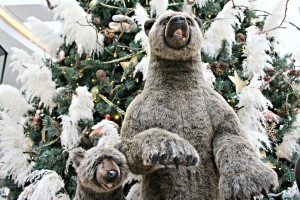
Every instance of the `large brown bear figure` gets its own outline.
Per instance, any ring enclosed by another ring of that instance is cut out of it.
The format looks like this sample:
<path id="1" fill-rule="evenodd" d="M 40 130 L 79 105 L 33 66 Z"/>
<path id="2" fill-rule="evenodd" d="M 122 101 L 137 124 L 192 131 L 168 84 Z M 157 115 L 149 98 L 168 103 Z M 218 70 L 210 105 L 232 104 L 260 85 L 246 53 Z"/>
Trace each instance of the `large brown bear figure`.
<path id="1" fill-rule="evenodd" d="M 155 21 L 147 21 L 144 26 L 149 38 L 151 51 L 150 64 L 144 89 L 142 93 L 134 99 L 127 110 L 121 133 L 122 146 L 130 169 L 133 173 L 142 175 L 141 192 L 141 200 L 213 200 L 228 199 L 233 200 L 237 199 L 242 200 L 250 199 L 255 195 L 264 194 L 272 188 L 278 186 L 276 173 L 261 162 L 246 138 L 238 118 L 234 111 L 221 96 L 207 85 L 202 75 L 201 62 L 201 52 L 202 33 L 198 21 L 184 13 L 172 12 L 166 12 Z M 177 171 L 171 166 L 179 168 Z"/>

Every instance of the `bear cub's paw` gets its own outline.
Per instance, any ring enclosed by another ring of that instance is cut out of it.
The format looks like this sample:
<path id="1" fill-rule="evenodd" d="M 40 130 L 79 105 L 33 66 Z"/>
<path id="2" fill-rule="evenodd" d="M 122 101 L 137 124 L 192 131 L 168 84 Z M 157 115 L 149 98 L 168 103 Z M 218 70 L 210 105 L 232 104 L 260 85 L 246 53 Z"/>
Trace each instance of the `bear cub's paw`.
<path id="1" fill-rule="evenodd" d="M 142 156 L 144 165 L 155 169 L 166 168 L 176 168 L 178 169 L 180 165 L 189 166 L 196 166 L 199 162 L 199 157 L 198 153 L 192 145 L 187 141 L 181 138 L 170 138 L 167 137 L 163 138 L 159 138 L 156 140 L 151 141 L 146 143 L 144 147 Z"/>
<path id="2" fill-rule="evenodd" d="M 276 173 L 268 167 L 263 164 L 257 164 L 251 165 L 243 172 L 238 169 L 236 170 L 232 169 L 227 173 L 221 174 L 219 182 L 219 187 L 221 195 L 223 196 L 225 200 L 242 200 L 255 199 L 252 197 L 263 194 L 267 198 L 267 192 L 274 189 L 278 186 L 278 179 Z"/>

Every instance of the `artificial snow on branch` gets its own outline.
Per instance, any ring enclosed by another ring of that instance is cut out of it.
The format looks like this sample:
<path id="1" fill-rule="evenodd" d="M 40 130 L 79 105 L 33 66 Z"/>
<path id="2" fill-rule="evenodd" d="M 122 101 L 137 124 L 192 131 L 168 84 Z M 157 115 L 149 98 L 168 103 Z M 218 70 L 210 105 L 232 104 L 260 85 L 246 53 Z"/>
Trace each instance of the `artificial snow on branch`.
<path id="1" fill-rule="evenodd" d="M 96 53 L 102 53 L 104 45 L 104 37 L 96 28 L 90 21 L 90 16 L 83 9 L 76 0 L 53 0 L 53 4 L 54 8 L 53 10 L 55 14 L 55 18 L 62 22 L 62 33 L 66 40 L 66 44 L 72 44 L 74 41 L 78 46 L 78 53 L 80 54 L 85 53 L 89 54 Z"/>
<path id="2" fill-rule="evenodd" d="M 57 49 L 63 44 L 64 41 L 57 32 L 56 34 L 55 31 L 51 28 L 45 24 L 45 23 L 34 17 L 30 17 L 26 20 L 31 23 L 30 24 L 31 27 L 30 28 L 36 38 L 44 45 L 46 45 L 48 50 L 49 54 L 55 57 L 57 53 Z"/>
<path id="3" fill-rule="evenodd" d="M 263 111 L 268 109 L 268 107 L 272 107 L 272 103 L 267 99 L 265 98 L 260 89 L 262 82 L 257 80 L 259 77 L 254 77 L 251 82 L 248 86 L 244 88 L 238 96 L 239 100 L 237 107 L 241 108 L 236 112 L 250 141 L 253 146 L 259 155 L 260 148 L 264 148 L 261 142 L 264 142 L 270 148 L 270 142 L 266 133 L 266 131 L 262 123 L 265 122 L 265 118 L 262 112 Z"/>
<path id="4" fill-rule="evenodd" d="M 22 83 L 21 91 L 24 91 L 28 99 L 31 100 L 35 97 L 39 97 L 41 102 L 45 107 L 49 107 L 51 109 L 55 107 L 55 103 L 52 101 L 52 97 L 56 94 L 55 83 L 52 79 L 52 73 L 50 69 L 44 65 L 44 64 L 40 56 L 34 54 L 31 56 L 24 51 L 16 48 L 12 48 L 12 54 L 11 58 L 12 62 L 9 66 L 13 68 L 13 70 L 18 72 L 17 80 L 18 80 Z"/>
<path id="5" fill-rule="evenodd" d="M 219 51 L 221 48 L 222 42 L 223 40 L 227 40 L 229 45 L 229 51 L 231 48 L 231 46 L 234 41 L 235 43 L 235 32 L 233 28 L 234 24 L 240 26 L 241 22 L 238 18 L 239 16 L 242 22 L 244 17 L 244 16 L 243 12 L 248 5 L 249 5 L 249 1 L 247 0 L 236 0 L 235 3 L 236 8 L 235 6 L 234 8 L 231 1 L 230 1 L 225 5 L 222 11 L 220 11 L 215 20 L 207 31 L 204 36 L 203 45 L 203 49 L 208 55 L 212 57 L 216 57 L 218 55 Z"/>
<path id="6" fill-rule="evenodd" d="M 152 0 L 151 2 L 150 0 L 151 12 L 151 16 L 155 15 L 153 14 L 156 13 L 156 16 L 159 16 L 165 12 L 166 12 L 167 8 L 168 8 L 168 4 L 169 4 L 168 0 Z"/>
<path id="7" fill-rule="evenodd" d="M 255 75 L 257 75 L 264 76 L 265 74 L 264 69 L 268 68 L 269 69 L 273 69 L 272 65 L 269 63 L 272 63 L 272 58 L 265 52 L 270 51 L 270 43 L 267 39 L 265 34 L 261 33 L 258 27 L 252 26 L 250 26 L 250 27 L 246 29 L 247 33 L 247 37 L 245 49 L 244 54 L 246 58 L 243 63 L 244 75 L 250 79 Z"/>
<path id="8" fill-rule="evenodd" d="M 283 142 L 278 146 L 276 150 L 276 154 L 278 158 L 283 158 L 288 160 L 291 161 L 293 154 L 293 153 L 297 152 L 298 154 L 300 151 L 300 146 L 298 142 L 298 141 L 300 137 L 299 133 L 300 129 L 300 116 L 299 114 L 295 117 L 297 117 L 297 119 L 293 124 L 293 126 L 296 128 L 291 131 L 285 134 L 283 138 Z"/>
<path id="9" fill-rule="evenodd" d="M 8 114 L 4 112 L 0 112 L 0 178 L 11 177 L 15 183 L 21 186 L 23 185 L 26 177 L 31 171 L 35 163 L 30 160 L 30 155 L 26 153 L 31 151 L 31 144 L 26 140 L 22 125 L 21 125 L 16 121 L 14 119 L 10 118 Z"/>
<path id="10" fill-rule="evenodd" d="M 27 112 L 30 108 L 30 105 L 29 105 L 24 97 L 18 89 L 9 85 L 0 85 L 0 107 L 3 111 L 7 113 L 12 120 L 22 123 L 22 121 L 21 121 L 23 117 Z"/>
<path id="11" fill-rule="evenodd" d="M 64 189 L 64 183 L 62 179 L 55 171 L 47 170 L 37 170 L 33 172 L 28 176 L 26 181 L 31 183 L 23 190 L 23 192 L 19 195 L 18 200 L 70 200 L 70 199 L 67 194 L 63 193 L 61 193 L 61 190 Z"/>

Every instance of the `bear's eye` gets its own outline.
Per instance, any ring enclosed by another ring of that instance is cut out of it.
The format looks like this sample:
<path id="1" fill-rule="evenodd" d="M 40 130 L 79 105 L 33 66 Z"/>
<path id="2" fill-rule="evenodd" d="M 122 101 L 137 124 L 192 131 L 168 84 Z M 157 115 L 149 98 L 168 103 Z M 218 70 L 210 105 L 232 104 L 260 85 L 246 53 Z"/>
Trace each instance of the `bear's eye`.
<path id="1" fill-rule="evenodd" d="M 192 25 L 194 24 L 190 21 L 192 20 L 187 19 L 187 20 L 188 25 Z"/>

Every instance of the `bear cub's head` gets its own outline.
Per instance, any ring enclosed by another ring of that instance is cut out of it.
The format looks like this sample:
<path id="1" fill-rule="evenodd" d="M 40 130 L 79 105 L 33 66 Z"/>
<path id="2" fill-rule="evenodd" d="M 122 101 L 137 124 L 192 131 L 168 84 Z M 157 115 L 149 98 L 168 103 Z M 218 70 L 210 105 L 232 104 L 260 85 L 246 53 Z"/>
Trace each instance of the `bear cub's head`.
<path id="1" fill-rule="evenodd" d="M 100 147 L 96 146 L 86 151 L 84 149 L 80 148 L 71 151 L 69 155 L 71 160 L 73 164 L 72 165 L 75 169 L 77 173 L 78 184 L 82 187 L 92 190 L 93 192 L 100 193 L 108 192 L 120 187 L 124 181 L 127 177 L 128 173 L 128 167 L 126 163 L 126 158 L 121 152 L 116 149 L 112 147 Z"/>
<path id="2" fill-rule="evenodd" d="M 156 21 L 152 19 L 145 22 L 144 27 L 145 31 L 149 38 L 150 47 L 151 51 L 151 55 L 161 57 L 159 58 L 184 60 L 192 59 L 196 57 L 200 56 L 202 37 L 203 32 L 201 20 L 197 18 L 194 18 L 184 13 L 180 12 L 169 11 L 164 14 L 160 16 Z"/>

